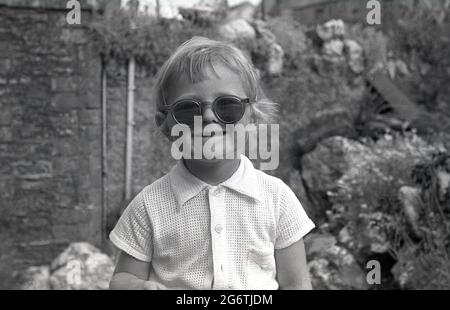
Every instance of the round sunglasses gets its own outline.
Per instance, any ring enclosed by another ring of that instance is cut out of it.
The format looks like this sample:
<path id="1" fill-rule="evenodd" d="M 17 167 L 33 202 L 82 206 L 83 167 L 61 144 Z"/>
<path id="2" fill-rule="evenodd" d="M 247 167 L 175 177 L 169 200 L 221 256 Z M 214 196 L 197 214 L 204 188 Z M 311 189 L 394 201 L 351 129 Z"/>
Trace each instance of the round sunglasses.
<path id="1" fill-rule="evenodd" d="M 217 119 L 222 123 L 227 124 L 233 124 L 239 122 L 242 118 L 245 112 L 246 105 L 251 103 L 249 98 L 241 98 L 231 95 L 227 95 L 225 96 L 221 96 L 215 99 L 212 104 L 212 110 Z M 174 119 L 177 123 L 192 126 L 194 125 L 194 116 L 203 116 L 203 105 L 201 101 L 196 99 L 182 99 L 170 105 L 163 107 L 163 111 L 170 111 Z"/>

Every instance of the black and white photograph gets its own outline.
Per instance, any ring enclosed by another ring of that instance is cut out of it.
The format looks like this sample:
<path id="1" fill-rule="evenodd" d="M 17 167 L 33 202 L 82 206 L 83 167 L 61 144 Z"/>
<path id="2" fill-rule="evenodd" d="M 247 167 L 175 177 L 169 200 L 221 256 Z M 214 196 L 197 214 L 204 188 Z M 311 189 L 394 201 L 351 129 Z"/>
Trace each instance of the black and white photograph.
<path id="1" fill-rule="evenodd" d="M 167 305 L 246 305 L 277 305 L 277 290 L 361 291 L 450 290 L 450 0 L 0 0 L 0 290 L 173 290 Z M 208 295 L 207 291 L 220 291 L 222 295 Z"/>

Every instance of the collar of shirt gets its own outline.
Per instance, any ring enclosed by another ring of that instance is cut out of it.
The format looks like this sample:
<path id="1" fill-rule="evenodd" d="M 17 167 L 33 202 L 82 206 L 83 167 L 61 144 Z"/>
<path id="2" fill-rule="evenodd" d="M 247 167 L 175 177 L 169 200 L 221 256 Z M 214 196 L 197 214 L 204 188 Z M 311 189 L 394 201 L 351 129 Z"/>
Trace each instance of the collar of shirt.
<path id="1" fill-rule="evenodd" d="M 197 195 L 206 187 L 212 187 L 210 185 L 190 173 L 185 166 L 182 160 L 179 160 L 176 166 L 171 169 L 170 176 L 170 181 L 173 193 L 175 194 L 178 206 L 183 206 L 188 201 Z M 235 173 L 227 180 L 217 185 L 226 187 L 237 192 L 255 199 L 261 201 L 259 190 L 257 183 L 256 171 L 251 162 L 246 156 L 242 155 L 239 167 Z"/>

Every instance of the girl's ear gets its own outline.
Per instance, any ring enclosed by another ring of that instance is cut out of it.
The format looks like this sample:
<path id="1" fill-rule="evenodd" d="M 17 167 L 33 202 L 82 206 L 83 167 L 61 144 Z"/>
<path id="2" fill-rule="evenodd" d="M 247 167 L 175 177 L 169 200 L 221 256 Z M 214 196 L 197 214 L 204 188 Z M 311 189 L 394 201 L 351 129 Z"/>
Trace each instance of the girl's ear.
<path id="1" fill-rule="evenodd" d="M 157 126 L 164 135 L 165 136 L 171 141 L 173 140 L 173 139 L 170 134 L 170 128 L 168 128 L 167 121 L 167 115 L 161 112 L 157 112 L 155 115 L 155 121 Z"/>
<path id="2" fill-rule="evenodd" d="M 155 116 L 155 121 L 157 125 L 157 127 L 161 129 L 162 130 L 164 129 L 160 127 L 162 126 L 165 126 L 164 121 L 165 123 L 166 116 L 165 114 L 161 112 L 157 112 Z"/>

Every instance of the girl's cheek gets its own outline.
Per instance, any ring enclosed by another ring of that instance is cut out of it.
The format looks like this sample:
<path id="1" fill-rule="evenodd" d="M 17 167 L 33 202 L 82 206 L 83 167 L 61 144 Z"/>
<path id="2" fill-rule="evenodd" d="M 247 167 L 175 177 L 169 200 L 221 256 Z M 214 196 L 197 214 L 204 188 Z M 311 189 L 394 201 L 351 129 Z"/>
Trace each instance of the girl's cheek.
<path id="1" fill-rule="evenodd" d="M 252 123 L 256 123 L 255 119 L 254 121 L 254 116 L 252 110 L 249 108 L 247 108 L 245 113 L 240 123 L 243 123 L 241 124 L 246 125 Z"/>
<path id="2" fill-rule="evenodd" d="M 251 117 L 251 112 L 249 108 L 248 107 L 245 111 L 244 115 L 242 117 L 236 124 L 241 124 L 245 126 L 246 125 L 250 123 L 251 118 L 250 115 Z"/>

